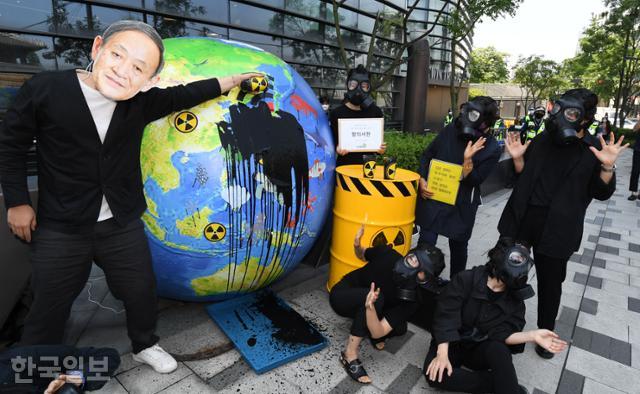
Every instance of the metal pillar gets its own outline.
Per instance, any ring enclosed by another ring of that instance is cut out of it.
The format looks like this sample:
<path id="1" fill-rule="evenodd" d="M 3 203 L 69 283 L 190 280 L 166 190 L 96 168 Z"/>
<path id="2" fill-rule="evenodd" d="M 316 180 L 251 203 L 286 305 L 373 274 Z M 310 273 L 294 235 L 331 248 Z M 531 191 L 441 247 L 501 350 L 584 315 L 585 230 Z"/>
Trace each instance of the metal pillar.
<path id="1" fill-rule="evenodd" d="M 403 128 L 405 132 L 420 133 L 424 131 L 426 105 L 427 96 L 428 76 L 430 60 L 429 43 L 425 38 L 414 43 L 408 50 L 409 60 L 407 70 L 404 110 L 404 126 Z"/>

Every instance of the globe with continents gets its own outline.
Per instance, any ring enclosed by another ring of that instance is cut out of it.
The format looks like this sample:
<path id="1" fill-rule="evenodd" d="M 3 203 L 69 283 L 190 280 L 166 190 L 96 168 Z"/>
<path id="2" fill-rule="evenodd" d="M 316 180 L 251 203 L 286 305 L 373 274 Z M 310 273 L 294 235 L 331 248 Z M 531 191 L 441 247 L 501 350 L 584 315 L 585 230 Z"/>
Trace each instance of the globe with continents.
<path id="1" fill-rule="evenodd" d="M 160 76 L 159 87 L 182 84 L 202 79 L 254 71 L 262 73 L 268 83 L 266 90 L 260 92 L 260 80 L 253 81 L 254 90 L 235 88 L 220 97 L 184 111 L 179 111 L 149 124 L 145 130 L 141 150 L 142 179 L 148 208 L 143 217 L 149 241 L 160 296 L 195 301 L 219 300 L 263 288 L 289 273 L 310 250 L 325 221 L 331 205 L 335 154 L 328 121 L 311 88 L 288 64 L 266 51 L 243 43 L 209 38 L 177 38 L 164 40 L 166 66 Z"/>

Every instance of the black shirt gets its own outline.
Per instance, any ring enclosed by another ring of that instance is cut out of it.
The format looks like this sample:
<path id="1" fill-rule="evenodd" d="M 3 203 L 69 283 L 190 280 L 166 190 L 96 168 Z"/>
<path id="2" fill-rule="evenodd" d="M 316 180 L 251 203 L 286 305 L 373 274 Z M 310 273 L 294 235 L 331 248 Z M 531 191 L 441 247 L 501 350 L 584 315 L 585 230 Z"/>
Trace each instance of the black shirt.
<path id="1" fill-rule="evenodd" d="M 384 298 L 383 316 L 379 319 L 385 318 L 393 329 L 400 324 L 407 321 L 417 308 L 417 304 L 413 302 L 408 302 L 396 298 L 396 285 L 393 279 L 393 268 L 396 261 L 404 257 L 386 244 L 366 249 L 365 253 L 366 265 L 346 275 L 344 279 L 349 281 L 350 285 L 356 287 L 363 287 L 370 288 L 371 282 L 375 283 L 375 288 L 380 288 L 380 292 Z"/>
<path id="2" fill-rule="evenodd" d="M 530 204 L 539 207 L 549 207 L 553 198 L 565 176 L 564 170 L 569 167 L 576 150 L 587 149 L 583 143 L 564 146 L 560 146 L 555 144 L 551 145 L 544 159 L 541 175 L 536 182 L 531 199 Z"/>
<path id="3" fill-rule="evenodd" d="M 342 104 L 330 111 L 329 117 L 333 136 L 336 146 L 339 142 L 338 131 L 338 119 L 347 118 L 382 118 L 383 114 L 380 108 L 373 104 L 365 109 L 356 111 L 349 108 L 344 104 Z M 343 165 L 354 164 L 363 164 L 363 156 L 368 153 L 356 152 L 352 152 L 342 156 L 338 155 L 337 158 L 336 167 Z"/>
<path id="4" fill-rule="evenodd" d="M 444 291 L 438 298 L 433 324 L 433 335 L 437 344 L 472 340 L 489 339 L 504 342 L 511 334 L 522 331 L 525 325 L 525 305 L 523 301 L 517 299 L 507 292 L 495 293 L 491 295 L 487 285 L 488 271 L 485 266 L 477 266 L 471 269 L 458 273 L 447 286 Z M 524 344 L 510 347 L 513 352 L 523 352 Z"/>
<path id="5" fill-rule="evenodd" d="M 0 181 L 7 208 L 31 203 L 27 186 L 26 168 L 27 151 L 37 137 L 38 183 L 39 196 L 37 218 L 39 226 L 66 233 L 78 233 L 91 229 L 98 219 L 103 194 L 116 220 L 121 226 L 140 217 L 146 207 L 140 169 L 140 149 L 143 132 L 146 125 L 175 111 L 192 107 L 222 94 L 217 79 L 209 79 L 164 89 L 153 88 L 117 104 L 103 144 L 100 140 L 94 122 L 81 89 L 75 70 L 40 73 L 24 83 L 7 113 L 0 131 Z"/>

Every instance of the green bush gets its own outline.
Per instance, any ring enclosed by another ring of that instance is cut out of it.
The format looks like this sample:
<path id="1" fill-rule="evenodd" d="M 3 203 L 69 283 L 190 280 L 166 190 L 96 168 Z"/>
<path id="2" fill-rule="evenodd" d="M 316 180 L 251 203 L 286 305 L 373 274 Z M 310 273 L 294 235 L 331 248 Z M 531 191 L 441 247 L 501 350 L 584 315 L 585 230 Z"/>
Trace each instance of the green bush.
<path id="1" fill-rule="evenodd" d="M 387 130 L 385 133 L 385 140 L 387 144 L 386 156 L 392 156 L 396 158 L 399 167 L 417 172 L 419 167 L 420 157 L 423 152 L 435 137 L 435 133 L 420 134 L 412 133 L 406 133 L 394 130 Z"/>

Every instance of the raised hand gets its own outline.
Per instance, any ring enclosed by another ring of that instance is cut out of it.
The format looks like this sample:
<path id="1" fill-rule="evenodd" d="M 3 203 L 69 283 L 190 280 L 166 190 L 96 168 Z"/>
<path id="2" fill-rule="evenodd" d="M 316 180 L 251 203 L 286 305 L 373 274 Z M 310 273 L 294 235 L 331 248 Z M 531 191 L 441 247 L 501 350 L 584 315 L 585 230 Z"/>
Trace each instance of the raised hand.
<path id="1" fill-rule="evenodd" d="M 365 303 L 365 307 L 369 309 L 375 310 L 374 302 L 375 304 L 375 302 L 378 298 L 380 290 L 375 288 L 375 283 L 373 282 L 372 281 L 369 293 L 367 295 Z"/>
<path id="2" fill-rule="evenodd" d="M 507 132 L 507 137 L 505 140 L 505 146 L 507 151 L 514 160 L 519 158 L 523 156 L 532 140 L 528 140 L 525 144 L 522 144 L 519 133 Z"/>
<path id="3" fill-rule="evenodd" d="M 602 146 L 602 150 L 598 150 L 594 147 L 589 148 L 599 161 L 604 165 L 610 167 L 614 165 L 620 153 L 629 146 L 629 143 L 622 145 L 624 139 L 624 135 L 619 138 L 616 143 L 613 131 L 609 135 L 609 140 L 608 145 L 600 134 L 598 137 Z"/>
<path id="4" fill-rule="evenodd" d="M 465 149 L 464 154 L 464 159 L 466 160 L 470 159 L 479 151 L 484 148 L 484 145 L 486 141 L 486 137 L 481 137 L 474 143 L 471 142 L 473 141 L 469 141 Z"/>

